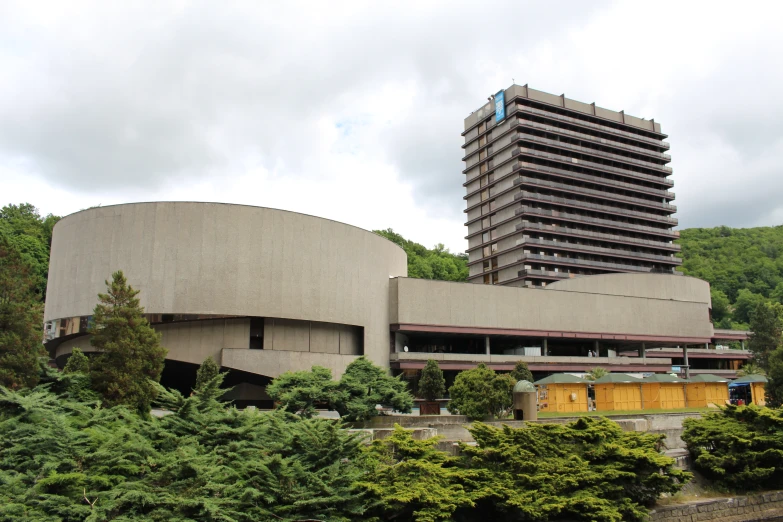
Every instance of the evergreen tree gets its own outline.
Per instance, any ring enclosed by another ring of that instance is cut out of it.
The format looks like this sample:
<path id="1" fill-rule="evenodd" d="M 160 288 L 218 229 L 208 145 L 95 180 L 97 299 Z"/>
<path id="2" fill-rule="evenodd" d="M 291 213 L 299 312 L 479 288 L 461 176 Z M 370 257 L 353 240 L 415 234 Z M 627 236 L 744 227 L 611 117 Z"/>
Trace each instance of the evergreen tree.
<path id="1" fill-rule="evenodd" d="M 445 381 L 442 370 L 439 367 L 438 362 L 430 358 L 422 370 L 418 385 L 420 395 L 428 401 L 433 401 L 437 399 L 442 398 L 446 391 L 445 385 Z"/>
<path id="2" fill-rule="evenodd" d="M 768 359 L 770 354 L 781 345 L 781 321 L 774 307 L 767 303 L 759 303 L 756 307 L 752 314 L 750 324 L 752 332 L 749 341 L 749 349 L 754 355 L 754 361 L 760 365 L 763 369 L 768 369 Z"/>
<path id="3" fill-rule="evenodd" d="M 519 381 L 524 380 L 528 381 L 532 383 L 534 379 L 532 373 L 525 362 L 520 360 L 516 363 L 514 368 L 510 374 L 513 379 L 514 379 L 515 383 Z"/>
<path id="4" fill-rule="evenodd" d="M 315 415 L 317 406 L 328 407 L 335 402 L 338 383 L 332 380 L 331 370 L 318 366 L 313 366 L 311 371 L 285 372 L 273 380 L 267 387 L 267 393 L 282 409 L 290 413 L 298 413 L 306 419 Z"/>
<path id="5" fill-rule="evenodd" d="M 387 371 L 373 364 L 363 356 L 349 364 L 339 383 L 338 390 L 333 406 L 347 422 L 364 421 L 378 414 L 377 405 L 386 406 L 403 413 L 409 413 L 413 406 L 413 398 L 407 388 L 407 383 L 389 375 Z"/>
<path id="6" fill-rule="evenodd" d="M 62 372 L 66 374 L 74 373 L 89 374 L 89 358 L 78 348 L 74 348 Z"/>
<path id="7" fill-rule="evenodd" d="M 779 347 L 770 354 L 768 361 L 768 368 L 767 375 L 768 381 L 765 386 L 765 391 L 766 405 L 775 408 L 780 408 L 783 404 L 783 347 Z"/>
<path id="8" fill-rule="evenodd" d="M 20 255 L 11 245 L 7 237 L 0 234 L 0 385 L 13 389 L 35 386 L 38 380 L 38 358 L 45 355 L 42 343 L 42 307 L 36 295 L 35 281 L 28 266 L 23 261 Z"/>
<path id="9" fill-rule="evenodd" d="M 198 393 L 206 387 L 220 372 L 220 366 L 215 361 L 213 357 L 209 355 L 202 363 L 197 371 L 196 384 L 195 382 L 194 392 Z"/>
<path id="10" fill-rule="evenodd" d="M 477 368 L 460 372 L 449 390 L 451 400 L 447 409 L 454 414 L 465 415 L 472 419 L 483 419 L 489 416 L 494 416 L 498 418 L 505 418 L 508 414 L 512 405 L 512 390 L 516 382 L 509 374 L 497 374 L 481 362 Z"/>
<path id="11" fill-rule="evenodd" d="M 101 394 L 107 407 L 122 404 L 143 414 L 148 413 L 158 390 L 153 383 L 159 382 L 167 351 L 160 345 L 161 335 L 154 330 L 143 315 L 144 310 L 139 304 L 138 291 L 131 288 L 121 270 L 112 274 L 112 282 L 105 281 L 109 292 L 99 295 L 100 301 L 93 313 L 94 322 L 90 330 L 92 344 L 100 353 L 90 364 L 90 375 L 94 388 Z"/>

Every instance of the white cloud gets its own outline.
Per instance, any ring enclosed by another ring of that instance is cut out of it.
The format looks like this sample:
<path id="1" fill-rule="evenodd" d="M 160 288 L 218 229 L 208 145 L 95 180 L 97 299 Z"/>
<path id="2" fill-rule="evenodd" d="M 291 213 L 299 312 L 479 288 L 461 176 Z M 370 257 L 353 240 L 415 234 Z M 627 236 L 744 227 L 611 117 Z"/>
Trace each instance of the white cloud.
<path id="1" fill-rule="evenodd" d="M 778 224 L 783 208 L 775 196 L 783 183 L 779 165 L 783 164 L 783 73 L 776 65 L 783 48 L 783 38 L 776 24 L 782 9 L 775 3 L 746 6 L 716 2 L 526 2 L 496 2 L 488 6 L 456 2 L 367 3 L 363 2 L 294 2 L 277 4 L 164 1 L 127 4 L 88 2 L 17 2 L 0 3 L 0 195 L 0 204 L 30 201 L 46 212 L 65 214 L 93 205 L 155 200 L 212 200 L 269 206 L 313 214 L 369 228 L 392 228 L 428 246 L 440 241 L 456 251 L 465 249 L 461 152 L 462 120 L 492 92 L 516 82 L 659 121 L 671 138 L 675 185 L 682 226 Z"/>

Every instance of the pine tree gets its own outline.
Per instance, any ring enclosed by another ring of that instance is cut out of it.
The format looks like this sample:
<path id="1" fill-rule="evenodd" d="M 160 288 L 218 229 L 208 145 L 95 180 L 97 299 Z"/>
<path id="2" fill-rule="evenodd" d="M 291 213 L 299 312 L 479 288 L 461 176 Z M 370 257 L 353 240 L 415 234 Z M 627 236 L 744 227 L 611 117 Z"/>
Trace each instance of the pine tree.
<path id="1" fill-rule="evenodd" d="M 0 234 L 0 385 L 13 389 L 35 386 L 38 380 L 38 358 L 45 355 L 42 345 L 42 307 L 35 294 L 35 282 L 28 267 L 6 237 Z"/>
<path id="2" fill-rule="evenodd" d="M 89 374 L 89 358 L 78 348 L 74 348 L 63 370 L 63 372 L 67 374 L 74 373 Z"/>
<path id="3" fill-rule="evenodd" d="M 202 363 L 197 371 L 196 384 L 195 382 L 194 393 L 198 393 L 205 388 L 207 384 L 215 378 L 220 372 L 220 366 L 215 361 L 213 357 L 209 355 Z"/>
<path id="4" fill-rule="evenodd" d="M 750 326 L 752 333 L 749 340 L 749 349 L 754 355 L 754 361 L 760 365 L 764 370 L 768 369 L 768 359 L 770 354 L 781 345 L 781 322 L 777 312 L 773 306 L 767 303 L 759 303 L 751 315 Z"/>
<path id="5" fill-rule="evenodd" d="M 442 397 L 446 393 L 445 382 L 442 370 L 439 367 L 438 362 L 430 358 L 422 370 L 418 385 L 419 391 L 422 397 L 429 401 L 434 401 Z"/>
<path id="6" fill-rule="evenodd" d="M 318 406 L 327 407 L 336 401 L 338 383 L 332 380 L 331 370 L 318 366 L 313 366 L 311 371 L 285 372 L 273 380 L 267 387 L 267 393 L 282 409 L 290 413 L 297 413 L 306 418 L 312 417 L 316 414 Z"/>
<path id="7" fill-rule="evenodd" d="M 517 382 L 523 380 L 533 383 L 533 377 L 532 373 L 525 362 L 520 360 L 516 363 L 514 368 L 510 374 L 516 383 Z"/>
<path id="8" fill-rule="evenodd" d="M 90 375 L 94 388 L 102 395 L 106 406 L 123 404 L 143 414 L 147 414 L 157 393 L 154 383 L 159 381 L 163 369 L 166 351 L 160 344 L 161 335 L 154 330 L 143 315 L 144 310 L 139 304 L 138 291 L 129 286 L 122 271 L 113 273 L 111 284 L 107 280 L 108 293 L 99 295 L 100 303 L 94 308 L 91 344 L 101 353 L 90 363 Z"/>

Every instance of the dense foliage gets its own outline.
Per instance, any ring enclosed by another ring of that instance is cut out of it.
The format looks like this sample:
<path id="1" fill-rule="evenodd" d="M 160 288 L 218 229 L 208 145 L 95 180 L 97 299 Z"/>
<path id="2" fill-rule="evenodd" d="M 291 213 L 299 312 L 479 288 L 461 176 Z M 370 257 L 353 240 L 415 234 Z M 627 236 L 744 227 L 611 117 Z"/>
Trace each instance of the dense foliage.
<path id="1" fill-rule="evenodd" d="M 413 406 L 413 398 L 407 388 L 407 384 L 398 377 L 394 377 L 362 356 L 350 363 L 339 382 L 332 381 L 331 370 L 315 365 L 311 371 L 284 372 L 267 387 L 267 392 L 280 408 L 291 413 L 298 413 L 307 418 L 315 414 L 317 406 L 326 407 L 337 411 L 343 420 L 351 422 L 367 420 L 378 414 L 377 406 L 388 407 L 403 413 L 409 413 Z"/>
<path id="2" fill-rule="evenodd" d="M 42 364 L 43 382 L 36 388 L 19 391 L 0 388 L 0 520 L 59 521 L 149 520 L 154 521 L 218 520 L 231 521 L 339 521 L 402 520 L 523 521 L 588 520 L 610 522 L 641 519 L 647 505 L 663 492 L 673 493 L 688 476 L 671 468 L 673 461 L 656 451 L 662 436 L 625 432 L 607 419 L 584 419 L 565 425 L 531 425 L 522 429 L 496 428 L 477 423 L 471 430 L 477 446 L 462 445 L 459 457 L 436 450 L 437 439 L 415 440 L 412 433 L 396 427 L 391 437 L 364 445 L 358 433 L 343 429 L 339 421 L 304 417 L 279 410 L 268 413 L 237 409 L 218 401 L 223 374 L 218 374 L 189 397 L 159 387 L 157 402 L 171 413 L 162 417 L 141 416 L 123 406 L 98 409 L 99 397 L 88 389 L 89 378 L 81 373 L 59 374 Z"/>
<path id="3" fill-rule="evenodd" d="M 21 254 L 15 250 L 9 238 L 0 233 L 0 385 L 13 389 L 34 386 L 38 379 L 38 357 L 43 356 L 42 339 L 42 306 L 36 293 L 36 281 L 31 268 L 25 263 Z"/>
<path id="4" fill-rule="evenodd" d="M 759 301 L 770 301 L 783 303 L 783 226 L 738 229 L 725 227 L 682 229 L 679 242 L 682 246 L 683 270 L 685 274 L 704 279 L 712 285 L 713 315 L 717 327 L 747 329 L 750 315 Z"/>
<path id="5" fill-rule="evenodd" d="M 90 329 L 91 343 L 100 352 L 90 364 L 90 375 L 93 388 L 103 396 L 105 405 L 112 406 L 123 404 L 142 413 L 149 412 L 151 404 L 157 393 L 155 383 L 159 382 L 167 352 L 160 344 L 161 335 L 150 326 L 137 297 L 139 291 L 132 288 L 121 271 L 113 273 L 111 283 L 106 280 L 107 294 L 98 294 L 99 302 L 93 311 L 93 324 Z"/>
<path id="6" fill-rule="evenodd" d="M 396 427 L 392 436 L 372 444 L 370 452 L 376 463 L 374 474 L 361 484 L 382 501 L 376 509 L 384 520 L 396 519 L 426 521 L 447 520 L 470 521 L 535 521 L 574 520 L 614 522 L 643 520 L 646 514 L 645 506 L 652 504 L 662 493 L 675 493 L 690 478 L 690 474 L 674 469 L 673 460 L 660 454 L 657 448 L 663 436 L 624 431 L 615 423 L 605 419 L 585 418 L 565 425 L 530 424 L 518 429 L 475 423 L 470 430 L 476 442 L 476 446 L 461 444 L 461 456 L 452 457 L 435 450 L 433 440 L 416 441 L 411 433 Z"/>
<path id="7" fill-rule="evenodd" d="M 194 391 L 199 392 L 207 386 L 220 372 L 220 368 L 219 366 L 212 356 L 208 356 L 202 363 L 197 371 L 196 382 L 195 381 Z"/>
<path id="8" fill-rule="evenodd" d="M 766 408 L 729 406 L 721 411 L 707 414 L 700 418 L 686 419 L 682 437 L 692 455 L 695 467 L 708 478 L 731 490 L 783 489 L 783 410 Z"/>
<path id="9" fill-rule="evenodd" d="M 454 414 L 465 415 L 472 419 L 482 419 L 492 416 L 501 419 L 506 418 L 510 412 L 512 404 L 512 391 L 516 381 L 508 374 L 497 374 L 482 362 L 477 368 L 460 372 L 449 390 L 450 401 L 447 409 Z"/>
<path id="10" fill-rule="evenodd" d="M 450 281 L 466 281 L 468 276 L 467 255 L 463 253 L 453 254 L 442 244 L 438 244 L 432 249 L 428 249 L 422 245 L 406 239 L 391 229 L 372 231 L 382 236 L 403 248 L 407 254 L 408 270 L 408 277 L 415 278 L 430 279 Z"/>
<path id="11" fill-rule="evenodd" d="M 80 348 L 74 348 L 71 354 L 68 358 L 67 362 L 63 369 L 64 374 L 77 373 L 88 375 L 89 373 L 89 358 L 84 354 Z"/>
<path id="12" fill-rule="evenodd" d="M 418 385 L 419 394 L 425 399 L 429 401 L 433 401 L 443 397 L 446 391 L 444 375 L 438 364 L 434 359 L 429 359 L 422 370 Z"/>
<path id="13" fill-rule="evenodd" d="M 755 368 L 756 373 L 761 373 L 767 375 L 769 380 L 765 387 L 767 406 L 781 406 L 783 402 L 783 305 L 776 303 L 760 302 L 752 313 L 750 325 L 752 330 L 748 346 L 754 357 L 743 373 L 747 374 L 750 370 Z"/>

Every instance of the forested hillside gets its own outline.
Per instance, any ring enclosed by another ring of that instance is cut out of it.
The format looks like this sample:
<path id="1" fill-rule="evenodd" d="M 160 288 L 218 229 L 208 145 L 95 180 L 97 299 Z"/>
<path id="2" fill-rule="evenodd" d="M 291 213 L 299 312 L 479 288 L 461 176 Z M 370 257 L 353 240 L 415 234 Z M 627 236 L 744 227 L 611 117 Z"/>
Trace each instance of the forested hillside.
<path id="1" fill-rule="evenodd" d="M 406 239 L 389 228 L 385 230 L 374 230 L 373 232 L 386 238 L 404 249 L 408 257 L 408 276 L 414 278 L 430 279 L 452 281 L 466 281 L 468 276 L 467 255 L 463 253 L 453 254 L 442 244 L 438 244 L 432 249 L 428 249 L 422 245 Z"/>
<path id="2" fill-rule="evenodd" d="M 682 230 L 679 242 L 682 246 L 683 272 L 688 275 L 704 279 L 712 285 L 713 317 L 717 328 L 747 328 L 750 314 L 759 301 L 769 300 L 783 303 L 783 226 L 737 229 L 723 226 L 714 228 L 698 228 Z"/>

